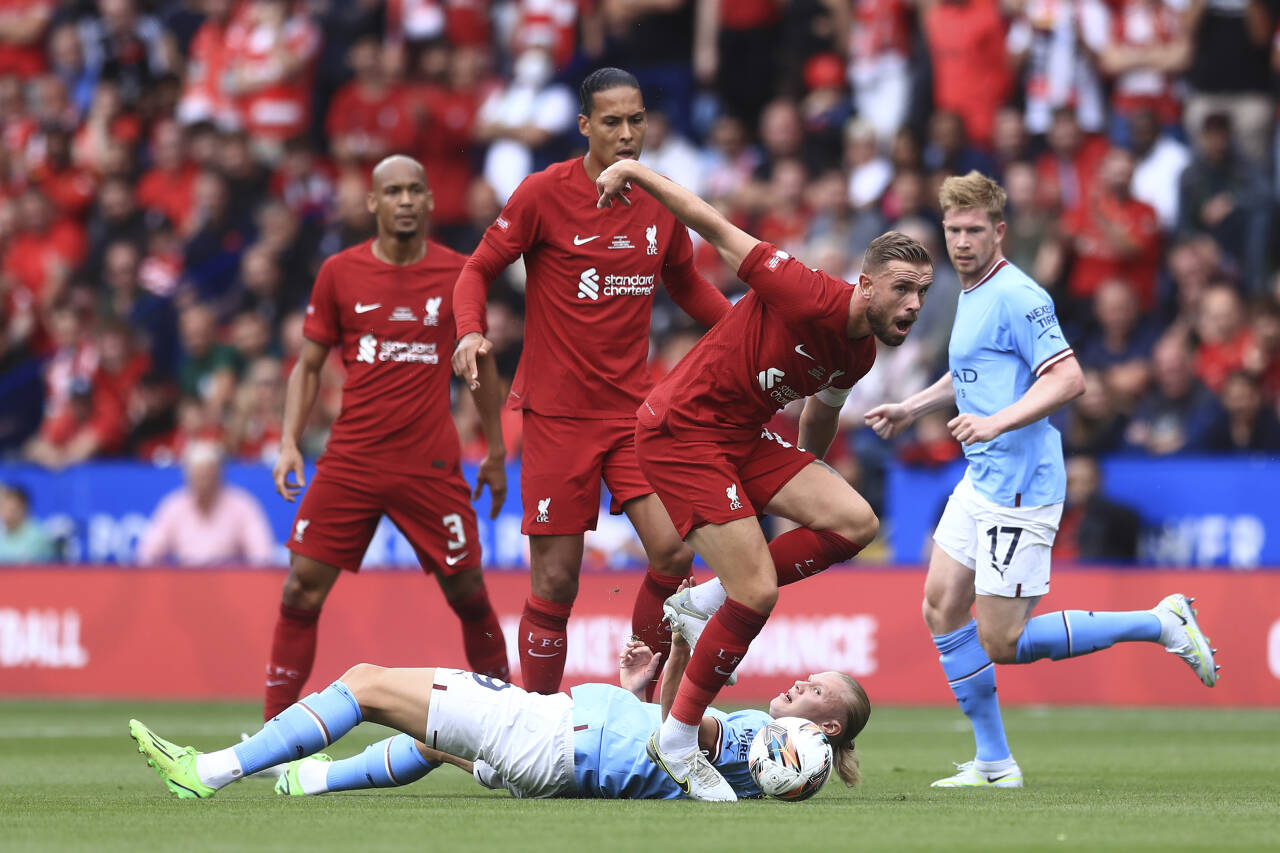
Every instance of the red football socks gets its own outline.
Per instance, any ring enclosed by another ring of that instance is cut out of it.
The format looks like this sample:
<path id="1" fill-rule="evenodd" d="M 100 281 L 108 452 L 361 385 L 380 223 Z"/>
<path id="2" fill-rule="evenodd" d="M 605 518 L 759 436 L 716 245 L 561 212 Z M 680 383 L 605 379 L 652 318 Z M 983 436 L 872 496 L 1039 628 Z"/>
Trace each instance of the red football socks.
<path id="1" fill-rule="evenodd" d="M 768 613 L 760 613 L 732 599 L 727 599 L 709 621 L 698 642 L 680 685 L 670 715 L 689 725 L 699 725 L 707 708 L 746 653 L 751 642 L 759 633 L 768 619 Z"/>
<path id="2" fill-rule="evenodd" d="M 558 693 L 563 673 L 567 649 L 566 626 L 573 604 L 548 601 L 531 594 L 526 601 L 520 625 L 519 645 L 523 686 L 527 691 L 548 694 Z"/>
<path id="3" fill-rule="evenodd" d="M 662 670 L 670 653 L 671 633 L 669 626 L 663 621 L 663 604 L 667 597 L 675 593 L 684 577 L 659 574 L 649 567 L 638 592 L 634 603 L 632 621 L 633 635 L 644 643 L 656 654 L 662 653 L 661 662 L 646 690 L 647 698 L 652 701 L 657 686 L 660 682 Z"/>
<path id="4" fill-rule="evenodd" d="M 846 561 L 857 555 L 865 547 L 849 541 L 834 533 L 800 527 L 782 534 L 769 543 L 769 550 L 774 563 L 779 587 L 793 583 L 818 573 L 834 564 Z"/>
<path id="5" fill-rule="evenodd" d="M 298 701 L 303 687 L 310 674 L 315 656 L 320 611 L 296 608 L 281 604 L 267 668 L 264 707 L 264 720 L 271 720 L 282 711 Z"/>
<path id="6" fill-rule="evenodd" d="M 472 671 L 504 681 L 511 680 L 504 635 L 497 616 L 490 602 L 486 587 L 482 586 L 471 595 L 459 602 L 450 602 L 450 606 L 460 619 L 463 636 L 465 656 Z"/>

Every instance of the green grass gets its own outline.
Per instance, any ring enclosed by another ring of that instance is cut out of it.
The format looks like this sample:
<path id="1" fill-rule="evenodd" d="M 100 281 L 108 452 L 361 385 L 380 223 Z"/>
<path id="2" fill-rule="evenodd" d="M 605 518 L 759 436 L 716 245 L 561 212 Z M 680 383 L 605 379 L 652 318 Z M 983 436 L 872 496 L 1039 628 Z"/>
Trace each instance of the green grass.
<path id="1" fill-rule="evenodd" d="M 299 798 L 276 797 L 267 782 L 250 780 L 230 786 L 210 801 L 176 801 L 134 748 L 125 722 L 134 715 L 171 740 L 210 749 L 228 745 L 256 720 L 255 707 L 239 704 L 54 703 L 0 702 L 0 849 L 7 851 L 269 850 L 343 851 L 515 851 L 687 853 L 705 850 L 982 850 L 1280 850 L 1280 729 L 1275 712 L 1065 709 L 1011 709 L 1004 716 L 1030 787 L 1023 790 L 933 791 L 927 786 L 972 749 L 962 718 L 955 711 L 879 707 L 859 744 L 867 782 L 854 793 L 831 783 L 814 799 L 801 805 L 758 800 L 725 807 L 686 802 L 518 801 L 480 788 L 451 767 L 403 789 Z M 330 751 L 343 758 L 386 734 L 378 727 L 362 727 Z"/>

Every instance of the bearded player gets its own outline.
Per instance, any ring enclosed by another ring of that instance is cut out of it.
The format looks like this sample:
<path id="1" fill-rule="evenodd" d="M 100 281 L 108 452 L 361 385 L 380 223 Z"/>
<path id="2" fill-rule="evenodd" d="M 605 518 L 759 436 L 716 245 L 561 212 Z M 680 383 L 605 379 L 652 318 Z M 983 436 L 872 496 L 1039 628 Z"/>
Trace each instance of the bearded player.
<path id="1" fill-rule="evenodd" d="M 269 720 L 297 701 L 314 661 L 318 618 L 327 595 L 342 571 L 357 571 L 380 518 L 387 514 L 411 544 L 424 570 L 435 574 L 448 603 L 461 621 L 467 660 L 475 671 L 503 679 L 508 672 L 504 637 L 484 584 L 472 492 L 461 475 L 459 442 L 450 407 L 448 355 L 455 339 L 452 288 L 466 257 L 425 238 L 433 202 L 422 165 L 398 154 L 375 166 L 367 204 L 377 223 L 376 237 L 327 259 L 318 275 L 306 313 L 303 349 L 287 385 L 281 453 L 272 473 L 278 493 L 291 503 L 306 484 L 298 441 L 316 398 L 321 371 L 331 347 L 339 347 L 346 370 L 341 411 L 299 509 L 287 544 L 292 553 L 267 670 L 264 718 Z M 484 380 L 474 392 L 489 452 L 479 468 L 474 498 L 488 485 L 491 495 L 491 517 L 496 517 L 507 494 L 496 369 L 489 357 L 478 362 Z"/>
<path id="2" fill-rule="evenodd" d="M 520 624 L 519 645 L 523 687 L 539 693 L 558 691 L 566 658 L 566 626 L 577 592 L 585 532 L 596 527 L 602 478 L 612 496 L 611 511 L 627 513 L 651 564 L 633 605 L 633 632 L 652 649 L 665 654 L 671 641 L 662 621 L 662 603 L 689 573 L 694 554 L 681 540 L 637 464 L 634 449 L 635 410 L 649 388 L 647 363 L 653 295 L 660 280 L 674 301 L 698 322 L 710 328 L 729 308 L 728 300 L 695 270 L 689 234 L 667 210 L 640 191 L 629 208 L 597 210 L 595 179 L 610 164 L 639 157 L 646 129 L 644 101 L 634 76 L 617 68 L 604 68 L 591 73 L 582 84 L 579 130 L 588 140 L 587 156 L 556 164 L 525 179 L 487 232 L 458 279 L 455 296 L 459 340 L 453 358 L 454 370 L 474 388 L 485 383 L 477 374 L 476 358 L 493 346 L 483 335 L 486 291 L 495 276 L 522 254 L 526 265 L 526 337 L 509 404 L 523 412 L 522 496 L 524 507 L 522 531 L 530 537 L 531 589 Z"/>
<path id="3" fill-rule="evenodd" d="M 643 472 L 660 497 L 681 536 L 713 569 L 726 598 L 705 624 L 668 715 L 648 744 L 648 756 L 696 800 L 735 800 L 735 792 L 699 750 L 698 728 L 707 707 L 731 675 L 764 625 L 778 597 L 778 588 L 857 555 L 878 532 L 878 520 L 867 502 L 821 459 L 836 434 L 839 411 L 854 383 L 873 366 L 877 340 L 893 347 L 904 342 L 933 281 L 932 261 L 920 242 L 894 231 L 878 237 L 868 246 L 861 276 L 854 285 L 809 268 L 776 247 L 749 236 L 692 193 L 633 161 L 613 165 L 598 178 L 599 205 L 625 208 L 642 189 L 709 242 L 752 290 L 658 383 L 637 411 L 636 449 Z M 806 396 L 797 448 L 764 427 L 784 406 Z M 767 544 L 757 515 L 779 515 L 801 525 Z M 681 635 L 687 636 L 676 612 Z"/>

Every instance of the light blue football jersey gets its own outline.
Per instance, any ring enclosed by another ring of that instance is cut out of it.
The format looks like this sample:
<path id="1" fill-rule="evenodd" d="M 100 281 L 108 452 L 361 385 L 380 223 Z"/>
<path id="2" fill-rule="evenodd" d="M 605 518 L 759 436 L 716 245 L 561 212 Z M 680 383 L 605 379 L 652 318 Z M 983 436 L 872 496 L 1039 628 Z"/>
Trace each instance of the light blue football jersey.
<path id="1" fill-rule="evenodd" d="M 646 743 L 662 722 L 659 704 L 643 702 L 621 687 L 605 684 L 584 684 L 570 690 L 574 703 L 575 755 L 574 771 L 579 797 L 622 799 L 681 798 L 681 790 L 665 773 L 646 757 Z M 719 754 L 713 762 L 740 798 L 761 796 L 749 771 L 747 759 L 750 746 L 757 731 L 772 720 L 767 713 L 757 710 L 745 710 L 727 714 L 710 707 L 705 714 L 721 721 Z"/>
<path id="2" fill-rule="evenodd" d="M 1073 353 L 1058 323 L 1053 302 L 1048 293 L 1019 269 L 1002 258 L 978 284 L 960 294 L 948 352 L 958 411 L 985 417 L 1003 409 L 1020 399 L 1045 369 Z M 968 462 L 967 476 L 978 494 L 1001 506 L 1040 506 L 1062 502 L 1065 497 L 1065 473 L 1060 433 L 1045 418 L 995 437 L 991 442 L 971 444 L 963 448 Z"/>

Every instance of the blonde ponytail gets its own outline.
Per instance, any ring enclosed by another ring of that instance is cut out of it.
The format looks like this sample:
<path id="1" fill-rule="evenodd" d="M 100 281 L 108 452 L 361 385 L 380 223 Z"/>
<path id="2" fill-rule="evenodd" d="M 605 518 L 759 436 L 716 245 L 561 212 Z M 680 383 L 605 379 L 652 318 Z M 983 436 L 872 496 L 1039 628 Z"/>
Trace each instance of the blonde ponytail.
<path id="1" fill-rule="evenodd" d="M 856 680 L 844 673 L 838 673 L 848 689 L 849 694 L 843 728 L 837 740 L 833 741 L 834 769 L 847 786 L 854 787 L 861 782 L 860 760 L 855 748 L 855 739 L 868 722 L 871 711 L 871 704 L 864 689 Z"/>

